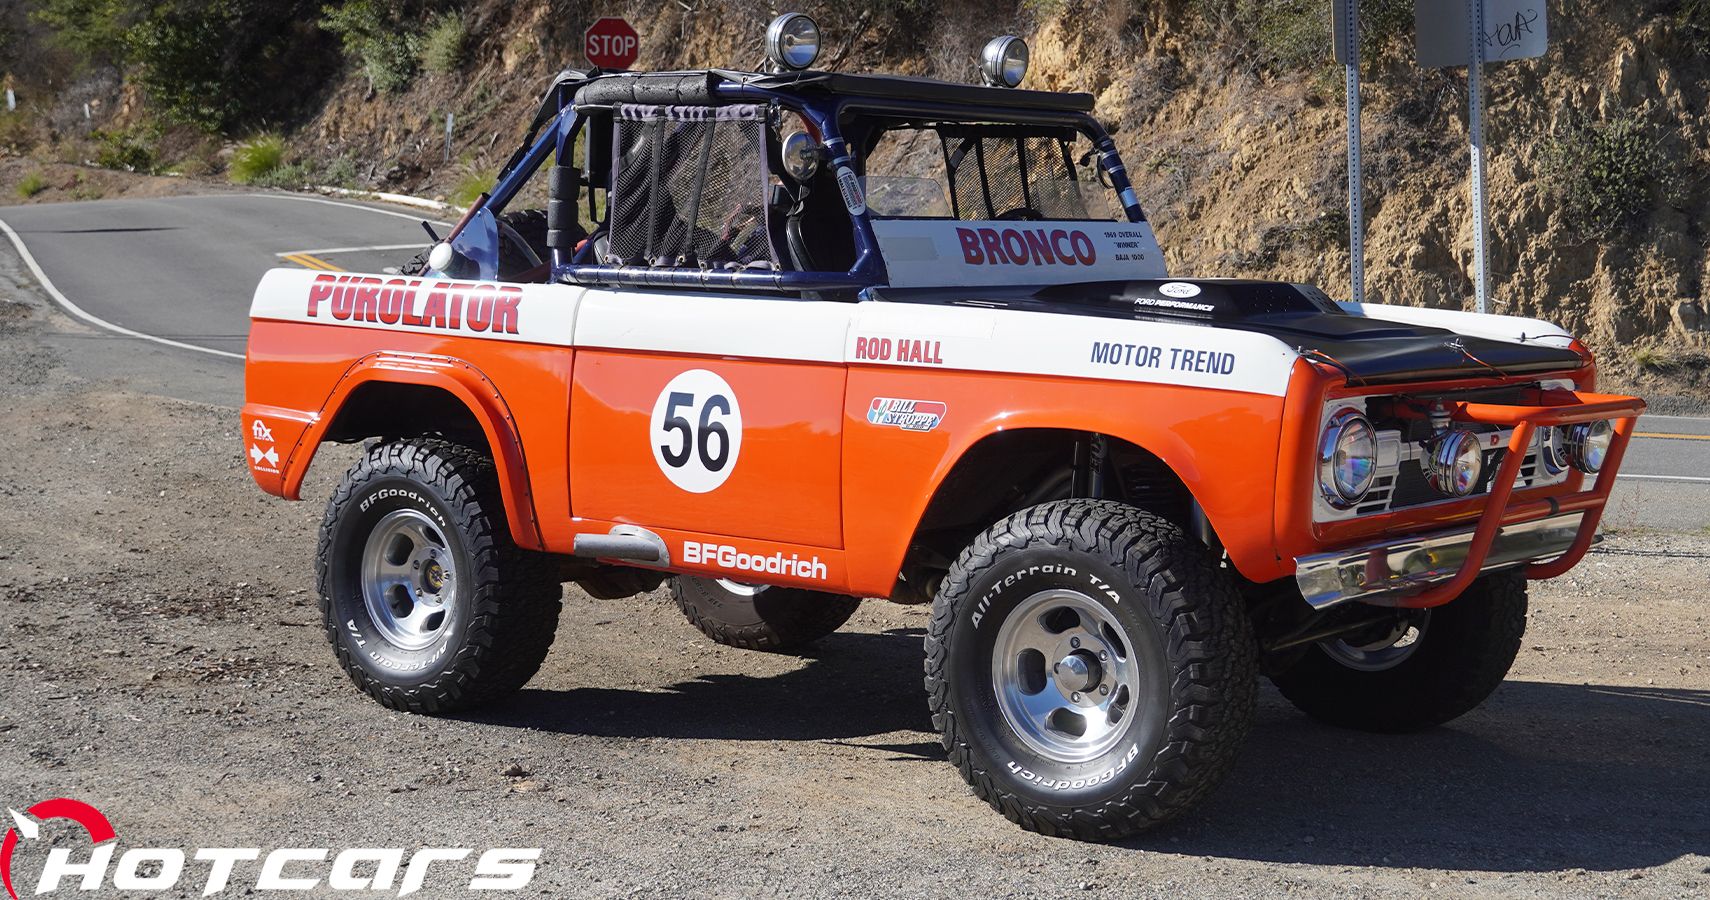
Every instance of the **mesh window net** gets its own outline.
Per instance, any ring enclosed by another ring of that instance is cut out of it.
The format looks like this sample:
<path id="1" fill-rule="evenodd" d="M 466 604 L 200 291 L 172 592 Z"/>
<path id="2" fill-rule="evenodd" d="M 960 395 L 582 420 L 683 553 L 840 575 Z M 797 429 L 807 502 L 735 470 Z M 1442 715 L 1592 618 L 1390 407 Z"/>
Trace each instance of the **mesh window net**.
<path id="1" fill-rule="evenodd" d="M 614 146 L 617 170 L 610 199 L 610 241 L 606 265 L 719 269 L 777 269 L 777 261 L 769 234 L 764 110 L 760 106 L 692 107 L 623 105 L 615 110 Z"/>
<path id="2" fill-rule="evenodd" d="M 1071 155 L 1072 132 L 1060 135 L 1003 126 L 958 126 L 938 126 L 955 214 L 960 219 L 995 219 L 1026 212 L 1025 218 L 1068 220 L 1102 217 L 1102 209 L 1090 215 Z"/>

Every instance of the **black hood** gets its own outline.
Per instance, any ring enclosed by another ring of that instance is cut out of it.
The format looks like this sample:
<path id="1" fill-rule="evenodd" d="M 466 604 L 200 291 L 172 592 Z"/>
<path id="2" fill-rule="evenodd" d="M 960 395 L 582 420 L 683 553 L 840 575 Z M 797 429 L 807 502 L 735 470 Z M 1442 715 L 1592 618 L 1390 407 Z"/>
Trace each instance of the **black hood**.
<path id="1" fill-rule="evenodd" d="M 886 299 L 973 305 L 1076 315 L 1196 324 L 1268 334 L 1305 355 L 1344 370 L 1351 378 L 1366 382 L 1391 382 L 1490 375 L 1493 368 L 1508 376 L 1578 369 L 1585 362 L 1574 350 L 1535 343 L 1502 341 L 1464 335 L 1450 330 L 1363 317 L 1347 313 L 1320 290 L 1309 285 L 1247 280 L 1160 279 L 1111 282 L 1090 282 L 1008 291 L 983 289 L 976 296 L 962 290 L 884 290 Z"/>

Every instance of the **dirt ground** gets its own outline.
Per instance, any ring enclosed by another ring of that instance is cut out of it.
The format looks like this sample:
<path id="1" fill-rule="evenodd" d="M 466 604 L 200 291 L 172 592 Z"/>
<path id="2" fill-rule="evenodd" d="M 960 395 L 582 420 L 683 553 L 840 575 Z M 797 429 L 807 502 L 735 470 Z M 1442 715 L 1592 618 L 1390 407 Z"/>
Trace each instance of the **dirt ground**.
<path id="1" fill-rule="evenodd" d="M 43 340 L 81 332 L 25 287 L 9 254 L 0 256 L 0 803 L 13 808 L 64 795 L 100 806 L 129 847 L 541 846 L 545 851 L 530 893 L 581 896 L 1088 895 L 1180 897 L 1315 896 L 1683 897 L 1710 889 L 1710 536 L 1616 535 L 1567 578 L 1535 585 L 1530 636 L 1509 682 L 1479 711 L 1430 733 L 1388 738 L 1333 730 L 1304 719 L 1267 686 L 1248 748 L 1232 778 L 1188 820 L 1114 847 L 1027 835 L 970 796 L 943 757 L 925 711 L 919 653 L 926 611 L 869 602 L 848 627 L 802 657 L 733 651 L 702 640 L 661 596 L 599 602 L 569 590 L 553 656 L 514 702 L 477 714 L 439 720 L 387 712 L 354 690 L 335 665 L 313 609 L 311 555 L 323 499 L 353 455 L 349 447 L 323 453 L 298 505 L 262 496 L 242 465 L 235 410 L 165 400 L 82 374 L 76 342 Z M 102 353 L 126 353 L 123 342 L 88 342 Z M 200 891 L 194 863 L 178 894 Z M 456 896 L 449 880 L 421 896 Z"/>

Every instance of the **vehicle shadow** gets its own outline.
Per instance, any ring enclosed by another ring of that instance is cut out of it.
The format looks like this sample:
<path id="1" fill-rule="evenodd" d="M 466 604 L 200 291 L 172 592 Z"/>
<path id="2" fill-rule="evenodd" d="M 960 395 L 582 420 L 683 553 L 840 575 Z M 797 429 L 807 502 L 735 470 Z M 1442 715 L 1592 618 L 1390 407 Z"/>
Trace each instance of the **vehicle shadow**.
<path id="1" fill-rule="evenodd" d="M 1323 726 L 1297 713 L 1266 683 L 1255 726 L 1228 781 L 1188 818 L 1121 844 L 1130 848 L 1247 860 L 1393 868 L 1413 867 L 1501 872 L 1574 869 L 1611 870 L 1652 867 L 1689 854 L 1710 855 L 1710 691 L 1510 681 L 1481 709 L 1447 726 L 1412 735 L 1371 735 Z M 899 629 L 880 634 L 839 633 L 818 642 L 804 665 L 776 677 L 709 674 L 659 690 L 526 690 L 509 704 L 467 717 L 469 721 L 595 736 L 846 742 L 890 753 L 887 762 L 943 759 L 920 686 L 920 629 Z M 857 739 L 899 733 L 906 739 L 877 744 Z"/>

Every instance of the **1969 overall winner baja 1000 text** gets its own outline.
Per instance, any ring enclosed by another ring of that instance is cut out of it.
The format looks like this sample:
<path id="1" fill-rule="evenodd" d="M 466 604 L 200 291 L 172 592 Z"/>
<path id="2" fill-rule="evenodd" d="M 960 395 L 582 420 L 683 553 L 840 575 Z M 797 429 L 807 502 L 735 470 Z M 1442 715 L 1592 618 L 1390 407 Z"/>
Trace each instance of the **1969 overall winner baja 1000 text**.
<path id="1" fill-rule="evenodd" d="M 980 797 L 1029 830 L 1094 839 L 1116 838 L 1181 814 L 1227 773 L 1250 722 L 1261 672 L 1304 712 L 1337 725 L 1389 732 L 1429 727 L 1468 712 L 1497 688 L 1518 652 L 1527 615 L 1527 581 L 1565 573 L 1589 547 L 1643 401 L 1594 393 L 1592 355 L 1570 335 L 1540 320 L 1336 302 L 1309 285 L 1171 277 L 1111 138 L 1091 115 L 1091 96 L 1020 89 L 1027 47 L 1012 37 L 986 45 L 983 85 L 812 70 L 819 30 L 803 15 L 773 22 L 763 71 L 562 72 L 493 191 L 399 275 L 271 270 L 254 293 L 243 426 L 253 476 L 265 491 L 293 500 L 321 443 L 372 441 L 327 505 L 316 561 L 320 606 L 337 658 L 358 686 L 389 708 L 434 714 L 496 701 L 528 682 L 551 645 L 566 580 L 603 599 L 668 588 L 689 619 L 716 642 L 783 651 L 833 632 L 865 597 L 932 605 L 924 658 L 927 701 L 949 758 Z M 546 209 L 506 211 L 526 182 L 544 169 Z"/>

